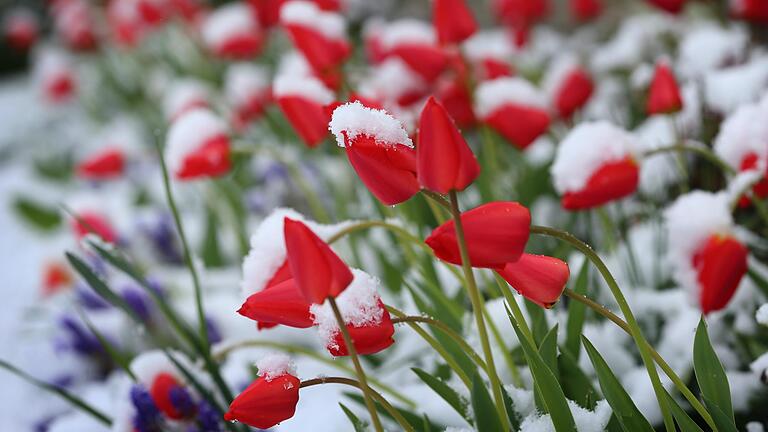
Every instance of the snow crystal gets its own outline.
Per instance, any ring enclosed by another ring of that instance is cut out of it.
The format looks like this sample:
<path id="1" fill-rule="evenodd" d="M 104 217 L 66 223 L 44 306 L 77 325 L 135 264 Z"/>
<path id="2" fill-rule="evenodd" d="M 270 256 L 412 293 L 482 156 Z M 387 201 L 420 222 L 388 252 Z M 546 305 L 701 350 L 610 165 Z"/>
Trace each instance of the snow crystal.
<path id="1" fill-rule="evenodd" d="M 171 125 L 166 139 L 165 160 L 170 172 L 175 173 L 182 168 L 185 158 L 211 138 L 227 134 L 225 123 L 209 110 L 201 108 L 197 108 L 185 113 Z"/>
<path id="2" fill-rule="evenodd" d="M 696 77 L 723 66 L 728 63 L 741 58 L 744 53 L 748 40 L 748 34 L 744 27 L 733 26 L 727 29 L 722 28 L 717 25 L 703 25 L 684 34 L 679 44 L 679 58 L 678 62 L 681 76 L 686 77 Z"/>
<path id="3" fill-rule="evenodd" d="M 297 96 L 304 97 L 323 105 L 327 105 L 334 101 L 335 97 L 333 92 L 329 89 L 317 78 L 308 76 L 302 77 L 287 75 L 281 75 L 276 78 L 273 85 L 273 92 L 275 97 L 292 96 Z"/>
<path id="4" fill-rule="evenodd" d="M 483 118 L 488 116 L 501 107 L 505 105 L 512 104 L 522 105 L 545 109 L 547 104 L 544 97 L 539 90 L 529 82 L 519 77 L 504 77 L 484 82 L 477 87 L 475 95 L 475 108 L 478 115 Z"/>
<path id="5" fill-rule="evenodd" d="M 358 101 L 342 105 L 334 110 L 329 126 L 330 131 L 335 135 L 337 143 L 340 147 L 345 147 L 345 136 L 351 140 L 359 135 L 366 135 L 375 138 L 377 142 L 388 144 L 398 144 L 413 147 L 413 143 L 400 122 L 385 111 L 366 107 Z"/>
<path id="6" fill-rule="evenodd" d="M 381 282 L 375 277 L 370 275 L 359 269 L 352 269 L 354 278 L 351 284 L 336 298 L 336 302 L 345 324 L 355 326 L 375 325 L 381 322 L 384 311 L 379 304 L 380 298 L 378 291 Z M 314 317 L 314 321 L 317 326 L 322 341 L 328 346 L 332 346 L 334 335 L 340 330 L 330 304 L 315 305 L 311 306 L 310 310 Z"/>
<path id="7" fill-rule="evenodd" d="M 699 289 L 697 274 L 692 265 L 692 258 L 697 251 L 711 235 L 722 234 L 731 234 L 733 222 L 728 204 L 728 196 L 724 193 L 715 194 L 701 191 L 693 191 L 680 197 L 664 211 L 664 217 L 668 233 L 669 245 L 668 257 L 674 268 L 674 274 L 679 284 L 691 294 L 698 293 Z"/>
<path id="8" fill-rule="evenodd" d="M 768 303 L 761 305 L 760 307 L 757 311 L 755 315 L 755 318 L 758 323 L 765 326 L 768 326 Z"/>
<path id="9" fill-rule="evenodd" d="M 728 113 L 733 111 L 743 104 L 751 102 L 768 86 L 768 57 L 762 57 L 746 64 L 708 73 L 705 77 L 704 90 L 706 105 L 719 113 Z"/>
<path id="10" fill-rule="evenodd" d="M 227 70 L 225 78 L 225 95 L 228 101 L 235 106 L 241 106 L 249 102 L 254 97 L 259 97 L 269 91 L 269 81 L 267 71 L 262 67 L 249 63 L 238 63 L 230 66 Z"/>
<path id="11" fill-rule="evenodd" d="M 218 8 L 208 15 L 203 23 L 201 31 L 204 42 L 211 47 L 216 47 L 221 45 L 234 37 L 242 35 L 250 35 L 259 31 L 259 24 L 255 18 L 249 6 L 244 3 L 232 3 Z"/>
<path id="12" fill-rule="evenodd" d="M 573 416 L 577 432 L 600 432 L 604 431 L 607 424 L 610 419 L 612 412 L 609 404 L 604 400 L 598 401 L 593 412 L 588 410 L 569 400 L 568 404 Z M 520 432 L 556 432 L 549 414 L 541 415 L 534 414 L 528 416 L 522 421 Z"/>
<path id="13" fill-rule="evenodd" d="M 163 110 L 167 119 L 171 119 L 177 116 L 183 111 L 194 105 L 201 103 L 205 103 L 209 98 L 210 91 L 207 85 L 197 80 L 191 79 L 183 79 L 177 81 L 170 87 L 163 100 Z"/>
<path id="14" fill-rule="evenodd" d="M 435 45 L 437 40 L 435 32 L 432 26 L 425 22 L 414 19 L 406 18 L 389 23 L 385 28 L 381 36 L 381 42 L 382 46 L 386 51 L 399 45 L 406 44 Z"/>
<path id="15" fill-rule="evenodd" d="M 582 123 L 573 129 L 560 144 L 555 160 L 550 172 L 553 178 L 554 185 L 559 193 L 581 190 L 587 183 L 591 175 L 605 163 L 619 161 L 631 155 L 637 148 L 636 138 L 629 133 L 610 123 L 603 121 Z"/>
<path id="16" fill-rule="evenodd" d="M 331 39 L 344 39 L 346 31 L 346 23 L 341 15 L 336 13 L 323 11 L 314 3 L 310 1 L 298 0 L 293 0 L 284 4 L 280 10 L 280 20 L 282 24 L 293 24 L 299 26 L 307 27 Z"/>
<path id="17" fill-rule="evenodd" d="M 509 61 L 515 52 L 515 48 L 510 39 L 509 35 L 503 30 L 490 31 L 478 32 L 466 40 L 462 46 L 462 51 L 468 59 L 474 62 L 478 62 L 487 59 L 494 59 L 504 61 Z"/>
<path id="18" fill-rule="evenodd" d="M 281 353 L 273 353 L 263 357 L 255 363 L 258 370 L 258 374 L 267 381 L 271 381 L 273 379 L 287 374 L 297 376 L 296 365 L 292 359 L 287 354 Z"/>
<path id="19" fill-rule="evenodd" d="M 768 139 L 768 124 L 762 119 L 768 115 L 768 110 L 761 110 L 758 104 L 748 104 L 740 107 L 728 116 L 722 124 L 719 132 L 714 142 L 714 151 L 733 168 L 738 170 L 745 156 L 750 153 L 755 153 L 764 164 L 768 154 L 768 147 L 766 143 Z"/>

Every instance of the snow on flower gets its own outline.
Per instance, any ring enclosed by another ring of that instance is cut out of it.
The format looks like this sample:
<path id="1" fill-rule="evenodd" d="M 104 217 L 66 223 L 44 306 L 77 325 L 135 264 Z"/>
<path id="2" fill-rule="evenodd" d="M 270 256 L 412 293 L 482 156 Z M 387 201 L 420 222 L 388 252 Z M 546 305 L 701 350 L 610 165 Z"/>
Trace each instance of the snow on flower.
<path id="1" fill-rule="evenodd" d="M 261 32 L 258 21 L 247 4 L 243 3 L 234 3 L 216 8 L 205 20 L 202 26 L 202 37 L 207 46 L 216 54 L 224 58 L 245 59 L 256 55 L 261 45 Z"/>
<path id="2" fill-rule="evenodd" d="M 203 108 L 197 108 L 185 113 L 176 121 L 172 125 L 168 132 L 164 157 L 169 170 L 174 175 L 181 179 L 220 175 L 229 169 L 229 144 L 226 126 L 223 121 L 210 111 Z"/>
<path id="3" fill-rule="evenodd" d="M 296 366 L 295 362 L 287 355 L 282 353 L 273 353 L 260 358 L 256 363 L 259 376 L 263 377 L 266 381 L 270 381 L 278 377 L 286 374 L 297 375 Z"/>
<path id="4" fill-rule="evenodd" d="M 408 147 L 413 147 L 413 143 L 400 122 L 385 111 L 366 107 L 359 102 L 352 102 L 336 108 L 333 113 L 329 128 L 336 138 L 337 143 L 341 148 L 349 144 L 348 140 L 353 140 L 358 136 L 370 136 L 380 143 L 404 145 Z"/>

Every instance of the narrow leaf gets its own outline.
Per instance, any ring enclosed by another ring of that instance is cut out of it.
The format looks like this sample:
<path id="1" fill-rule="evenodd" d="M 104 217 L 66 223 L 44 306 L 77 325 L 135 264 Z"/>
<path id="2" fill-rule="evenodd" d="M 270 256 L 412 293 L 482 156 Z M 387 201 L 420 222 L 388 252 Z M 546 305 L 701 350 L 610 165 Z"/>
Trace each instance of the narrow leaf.
<path id="1" fill-rule="evenodd" d="M 495 432 L 503 430 L 502 425 L 488 390 L 487 386 L 478 373 L 474 373 L 472 379 L 471 400 L 475 418 L 475 424 L 477 432 Z"/>
<path id="2" fill-rule="evenodd" d="M 702 316 L 696 332 L 694 341 L 693 364 L 696 378 L 704 398 L 716 406 L 729 418 L 731 423 L 734 423 L 734 416 L 731 399 L 730 387 L 724 369 L 713 348 L 710 342 L 705 321 Z"/>
<path id="3" fill-rule="evenodd" d="M 367 432 L 367 424 L 362 421 L 347 407 L 342 403 L 338 403 L 343 411 L 352 424 L 355 432 Z"/>
<path id="4" fill-rule="evenodd" d="M 468 403 L 459 394 L 448 385 L 438 378 L 431 375 L 422 369 L 416 368 L 412 368 L 412 371 L 428 386 L 434 391 L 465 419 L 472 424 L 472 417 L 468 414 L 467 409 Z"/>
<path id="5" fill-rule="evenodd" d="M 568 305 L 568 317 L 566 327 L 566 337 L 565 348 L 573 356 L 574 360 L 578 362 L 580 354 L 581 348 L 580 338 L 586 314 L 586 305 L 572 300 Z M 589 260 L 585 259 L 582 265 L 573 287 L 573 291 L 579 294 L 585 295 L 587 290 L 589 275 Z"/>
<path id="6" fill-rule="evenodd" d="M 672 414 L 681 432 L 704 432 L 690 417 L 687 412 L 684 411 L 665 389 L 665 397 L 669 406 L 671 407 Z"/>

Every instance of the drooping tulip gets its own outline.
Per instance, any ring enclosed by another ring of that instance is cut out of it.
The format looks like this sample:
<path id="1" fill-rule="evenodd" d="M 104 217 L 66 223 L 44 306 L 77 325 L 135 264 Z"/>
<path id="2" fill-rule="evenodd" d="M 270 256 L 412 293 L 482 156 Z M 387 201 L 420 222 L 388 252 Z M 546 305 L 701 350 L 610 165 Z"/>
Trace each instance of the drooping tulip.
<path id="1" fill-rule="evenodd" d="M 549 128 L 550 119 L 546 109 L 546 101 L 542 94 L 528 82 L 520 78 L 513 78 L 505 77 L 481 83 L 476 90 L 475 99 L 476 112 L 481 121 L 485 123 L 498 132 L 512 144 L 521 149 L 525 149 L 531 144 Z"/>
<path id="2" fill-rule="evenodd" d="M 516 262 L 508 263 L 498 273 L 516 290 L 524 297 L 545 308 L 550 308 L 558 301 L 566 285 L 570 275 L 569 267 L 566 263 L 558 259 L 548 256 L 529 254 L 525 253 Z"/>
<path id="3" fill-rule="evenodd" d="M 578 210 L 596 207 L 632 194 L 636 190 L 639 179 L 639 169 L 632 152 L 638 147 L 634 137 L 625 131 L 607 122 L 584 122 L 572 130 L 560 144 L 551 171 L 555 188 L 562 196 L 561 205 L 568 210 Z"/>
<path id="4" fill-rule="evenodd" d="M 283 5 L 280 12 L 280 22 L 288 32 L 295 46 L 306 58 L 317 73 L 323 74 L 334 70 L 344 62 L 351 53 L 351 48 L 346 36 L 346 23 L 340 14 L 322 10 L 313 2 L 302 0 L 291 0 Z"/>
<path id="5" fill-rule="evenodd" d="M 416 175 L 417 161 L 412 141 L 399 121 L 384 111 L 367 107 L 359 102 L 352 102 L 340 106 L 335 109 L 329 126 L 337 141 L 338 145 L 344 148 L 351 164 L 369 190 L 386 205 L 394 205 L 407 200 L 420 190 Z"/>
<path id="6" fill-rule="evenodd" d="M 462 42 L 473 34 L 477 29 L 477 25 L 471 11 L 464 0 L 435 0 L 432 5 L 433 21 L 438 40 L 442 44 L 454 44 Z"/>
<path id="7" fill-rule="evenodd" d="M 677 82 L 668 62 L 661 61 L 656 64 L 655 72 L 650 86 L 646 108 L 646 112 L 650 115 L 657 114 L 667 114 L 679 111 L 683 108 L 683 102 Z"/>
<path id="8" fill-rule="evenodd" d="M 329 297 L 337 297 L 352 282 L 353 276 L 349 268 L 322 239 L 303 223 L 286 217 L 284 223 L 284 231 L 287 260 L 296 284 L 307 301 L 314 304 L 322 304 Z"/>
<path id="9" fill-rule="evenodd" d="M 445 194 L 453 190 L 459 191 L 464 189 L 476 179 L 480 172 L 480 167 L 473 153 L 445 109 L 434 97 L 430 97 L 421 113 L 419 121 L 417 154 L 418 162 L 418 175 L 419 183 L 425 188 L 432 191 Z"/>
<path id="10" fill-rule="evenodd" d="M 328 123 L 330 119 L 324 107 L 334 101 L 334 94 L 318 79 L 313 77 L 287 76 L 278 76 L 273 85 L 273 94 L 282 111 L 297 133 L 309 148 L 316 147 L 328 135 Z"/>
<path id="11" fill-rule="evenodd" d="M 263 290 L 251 295 L 237 312 L 242 315 L 255 321 L 263 328 L 265 324 L 282 325 L 299 328 L 307 328 L 312 326 L 313 322 L 310 312 L 310 305 L 292 278 L 280 283 L 268 286 Z"/>
<path id="12" fill-rule="evenodd" d="M 501 269 L 508 263 L 517 261 L 522 254 L 529 236 L 531 218 L 529 210 L 516 202 L 491 202 L 461 213 L 461 220 L 469 253 L 470 263 L 474 267 Z M 453 264 L 461 265 L 461 258 L 455 231 L 454 221 L 450 220 L 436 228 L 425 241 L 438 258 Z"/>
<path id="13" fill-rule="evenodd" d="M 242 60 L 249 59 L 257 55 L 261 48 L 263 40 L 262 31 L 256 18 L 249 7 L 243 3 L 232 3 L 216 9 L 206 18 L 202 26 L 202 37 L 208 49 L 217 56 L 225 59 Z"/>
<path id="14" fill-rule="evenodd" d="M 94 180 L 103 180 L 118 177 L 122 175 L 125 167 L 125 156 L 122 150 L 117 148 L 108 148 L 90 156 L 79 163 L 76 170 L 79 177 Z"/>
<path id="15" fill-rule="evenodd" d="M 171 175 L 180 180 L 191 180 L 203 178 L 220 176 L 228 172 L 231 166 L 230 155 L 230 145 L 225 125 L 218 117 L 208 110 L 200 108 L 185 113 L 178 120 L 172 124 L 167 136 L 165 152 L 165 160 Z"/>
<path id="16" fill-rule="evenodd" d="M 260 360 L 257 364 L 259 377 L 232 401 L 227 412 L 224 416 L 225 421 L 237 421 L 259 429 L 268 429 L 293 416 L 299 399 L 300 380 L 296 376 L 295 366 L 285 355 L 275 354 Z"/>
<path id="17" fill-rule="evenodd" d="M 589 100 L 593 92 L 594 86 L 589 73 L 582 67 L 574 56 L 565 54 L 552 63 L 544 79 L 544 87 L 549 98 L 551 107 L 560 118 L 569 119 L 575 111 L 583 107 Z"/>
<path id="18" fill-rule="evenodd" d="M 449 58 L 443 48 L 439 46 L 435 29 L 427 23 L 413 19 L 402 19 L 388 24 L 381 37 L 381 43 L 385 56 L 399 58 L 411 69 L 428 82 L 437 78 L 446 68 L 449 64 Z"/>

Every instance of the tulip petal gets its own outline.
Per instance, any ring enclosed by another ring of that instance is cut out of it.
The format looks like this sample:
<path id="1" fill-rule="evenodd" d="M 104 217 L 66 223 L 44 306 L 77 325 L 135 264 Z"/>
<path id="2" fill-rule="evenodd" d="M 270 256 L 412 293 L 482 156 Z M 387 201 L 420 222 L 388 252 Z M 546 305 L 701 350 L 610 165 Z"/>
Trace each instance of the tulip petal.
<path id="1" fill-rule="evenodd" d="M 699 298 L 701 310 L 704 314 L 723 309 L 733 296 L 743 276 L 747 270 L 748 249 L 733 237 L 711 236 L 700 252 L 693 257 L 694 265 L 697 271 L 700 288 Z"/>
<path id="2" fill-rule="evenodd" d="M 548 256 L 529 254 L 523 254 L 519 260 L 513 263 L 509 263 L 498 272 L 505 280 L 525 298 L 545 308 L 550 308 L 558 301 L 565 287 L 570 275 L 568 265 L 561 260 Z"/>
<path id="3" fill-rule="evenodd" d="M 632 194 L 637 188 L 639 177 L 639 171 L 636 163 L 630 157 L 620 161 L 606 164 L 592 174 L 584 188 L 576 192 L 566 192 L 562 198 L 562 207 L 569 210 L 578 210 L 596 207 Z"/>
<path id="4" fill-rule="evenodd" d="M 275 377 L 268 381 L 262 377 L 257 378 L 249 387 L 234 399 L 224 417 L 225 421 L 238 421 L 259 429 L 268 429 L 293 416 L 299 399 L 300 380 L 289 374 Z"/>
<path id="5" fill-rule="evenodd" d="M 309 328 L 314 324 L 309 310 L 310 306 L 292 278 L 281 283 L 269 287 L 248 297 L 248 298 L 237 312 L 242 315 L 261 324 L 278 324 L 298 328 Z"/>

